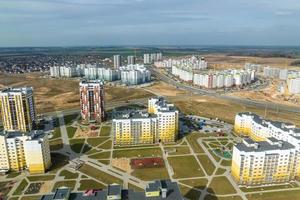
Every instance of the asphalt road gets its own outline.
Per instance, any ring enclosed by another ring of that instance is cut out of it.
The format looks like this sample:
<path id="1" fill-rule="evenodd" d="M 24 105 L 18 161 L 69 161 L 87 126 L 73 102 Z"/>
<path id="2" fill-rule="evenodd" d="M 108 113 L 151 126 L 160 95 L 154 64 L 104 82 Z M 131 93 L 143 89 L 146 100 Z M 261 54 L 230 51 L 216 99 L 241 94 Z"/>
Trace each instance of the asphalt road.
<path id="1" fill-rule="evenodd" d="M 177 87 L 180 89 L 186 90 L 198 95 L 202 95 L 214 97 L 219 99 L 226 100 L 244 105 L 249 106 L 265 109 L 265 108 L 270 109 L 277 110 L 278 112 L 282 111 L 286 111 L 294 113 L 300 113 L 300 109 L 299 107 L 291 106 L 280 104 L 270 102 L 266 102 L 248 99 L 231 96 L 228 96 L 219 94 L 199 88 L 187 85 L 174 80 L 171 78 L 163 74 L 152 68 L 151 70 L 152 74 L 158 78 L 160 80 Z"/>

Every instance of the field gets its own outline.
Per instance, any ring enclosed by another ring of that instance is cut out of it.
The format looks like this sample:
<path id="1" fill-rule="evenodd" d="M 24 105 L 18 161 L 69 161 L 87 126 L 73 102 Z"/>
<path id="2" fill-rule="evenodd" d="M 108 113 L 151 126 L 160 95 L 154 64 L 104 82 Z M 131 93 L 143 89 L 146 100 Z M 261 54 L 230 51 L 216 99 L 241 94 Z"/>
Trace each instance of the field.
<path id="1" fill-rule="evenodd" d="M 6 74 L 0 73 L 0 89 L 4 87 L 17 87 L 30 86 L 34 88 L 35 100 L 36 105 L 38 113 L 51 112 L 59 110 L 70 109 L 75 108 L 79 108 L 79 81 L 75 80 L 65 79 L 53 79 L 43 78 L 42 74 L 38 73 L 24 74 Z M 107 86 L 105 91 L 106 95 L 106 101 L 124 101 L 132 99 L 146 98 L 154 95 L 141 89 L 128 89 L 124 88 L 112 87 Z"/>

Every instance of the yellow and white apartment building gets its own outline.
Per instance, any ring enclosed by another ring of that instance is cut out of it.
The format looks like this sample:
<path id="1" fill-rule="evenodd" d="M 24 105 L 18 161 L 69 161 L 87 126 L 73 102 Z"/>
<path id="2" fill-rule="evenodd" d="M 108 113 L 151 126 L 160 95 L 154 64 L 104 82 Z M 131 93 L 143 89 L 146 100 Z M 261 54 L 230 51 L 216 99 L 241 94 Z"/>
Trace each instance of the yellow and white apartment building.
<path id="1" fill-rule="evenodd" d="M 10 88 L 0 91 L 0 109 L 1 119 L 3 123 L 4 130 L 9 131 L 19 131 L 24 132 L 31 131 L 36 121 L 36 114 L 34 101 L 33 94 L 33 89 L 30 87 L 25 87 L 23 88 Z"/>
<path id="2" fill-rule="evenodd" d="M 20 171 L 26 169 L 33 174 L 41 173 L 45 173 L 47 169 L 51 166 L 51 160 L 49 143 L 48 139 L 48 135 L 41 131 L 35 131 L 29 132 L 25 134 L 21 132 L 6 132 L 2 131 L 4 132 L 0 132 L 0 171 Z"/>
<path id="3" fill-rule="evenodd" d="M 252 186 L 285 183 L 289 182 L 300 176 L 300 129 L 295 127 L 295 125 L 276 121 L 266 120 L 255 114 L 247 112 L 248 113 L 240 113 L 236 115 L 234 129 L 237 134 L 245 136 L 249 136 L 249 138 L 242 140 L 244 141 L 234 146 L 233 153 L 231 171 L 232 175 L 239 185 Z"/>
<path id="4" fill-rule="evenodd" d="M 123 114 L 118 117 L 113 119 L 113 126 L 112 130 L 114 135 L 114 145 L 130 145 L 147 144 L 151 144 L 161 142 L 167 143 L 176 142 L 178 135 L 178 121 L 179 113 L 173 104 L 169 104 L 162 98 L 152 98 L 148 100 L 148 113 L 140 112 L 131 112 Z"/>

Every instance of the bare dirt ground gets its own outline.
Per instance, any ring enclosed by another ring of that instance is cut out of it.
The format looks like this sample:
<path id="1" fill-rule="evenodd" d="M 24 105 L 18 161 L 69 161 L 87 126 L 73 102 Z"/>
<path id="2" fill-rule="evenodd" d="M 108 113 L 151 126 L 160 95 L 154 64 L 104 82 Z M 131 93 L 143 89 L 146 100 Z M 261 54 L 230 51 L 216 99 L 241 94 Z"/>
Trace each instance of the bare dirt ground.
<path id="1" fill-rule="evenodd" d="M 285 67 L 292 68 L 296 68 L 294 67 L 289 66 L 292 62 L 296 60 L 296 59 L 285 58 L 275 57 L 265 58 L 261 57 L 241 56 L 228 56 L 224 54 L 206 54 L 208 55 L 204 55 L 205 59 L 211 64 L 213 68 L 218 69 L 239 68 L 243 68 L 245 63 L 253 63 L 272 66 L 282 68 L 287 68 Z"/>
<path id="2" fill-rule="evenodd" d="M 255 100 L 260 99 L 258 100 L 264 101 L 278 103 L 293 106 L 300 106 L 300 95 L 292 95 L 288 94 L 287 86 L 286 88 L 285 86 L 285 93 L 282 94 L 279 90 L 278 92 L 278 87 L 281 83 L 281 81 L 277 80 L 273 80 L 270 85 L 270 86 L 262 90 L 258 91 L 251 91 L 235 92 L 227 95 L 232 96 L 237 96 L 242 98 L 246 98 Z"/>
<path id="3" fill-rule="evenodd" d="M 116 159 L 113 159 L 111 163 L 112 166 L 123 171 L 128 173 L 129 175 L 133 170 L 131 168 L 130 163 L 130 159 L 126 158 L 120 158 Z"/>
<path id="4" fill-rule="evenodd" d="M 39 193 L 42 194 L 46 194 L 50 192 L 51 192 L 51 190 L 53 183 L 52 181 L 47 181 L 43 183 L 40 189 Z"/>
<path id="5" fill-rule="evenodd" d="M 34 94 L 38 113 L 50 112 L 60 110 L 75 108 L 79 108 L 79 80 L 61 79 L 55 79 L 43 78 L 42 74 L 38 73 L 22 74 L 6 74 L 0 73 L 0 89 L 6 87 L 20 87 L 29 86 L 34 88 Z M 128 89 L 119 87 L 115 87 L 107 86 L 105 89 L 105 97 L 106 101 L 122 101 L 139 98 L 146 98 L 154 95 L 150 93 L 141 89 Z"/>
<path id="6" fill-rule="evenodd" d="M 152 94 L 157 94 L 159 96 L 176 96 L 180 95 L 185 94 L 185 92 L 181 90 L 176 89 L 176 87 L 170 85 L 163 82 L 159 82 L 149 87 L 145 88 L 148 91 L 154 93 Z"/>

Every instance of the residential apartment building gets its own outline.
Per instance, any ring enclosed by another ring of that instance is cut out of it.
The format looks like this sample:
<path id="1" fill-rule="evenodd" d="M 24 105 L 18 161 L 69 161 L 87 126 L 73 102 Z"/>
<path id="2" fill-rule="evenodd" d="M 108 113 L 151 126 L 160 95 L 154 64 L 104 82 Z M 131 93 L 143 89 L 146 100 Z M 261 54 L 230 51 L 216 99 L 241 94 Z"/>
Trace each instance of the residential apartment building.
<path id="1" fill-rule="evenodd" d="M 17 132 L 0 132 L 0 171 L 20 171 L 26 169 L 32 174 L 39 173 L 44 173 L 51 165 L 51 161 L 50 150 L 49 146 L 48 135 L 41 131 L 32 131 L 27 133 Z"/>
<path id="2" fill-rule="evenodd" d="M 71 192 L 71 189 L 65 187 L 56 189 L 55 193 L 42 196 L 41 200 L 90 200 L 121 200 L 184 200 L 179 188 L 178 184 L 169 180 L 160 180 L 153 182 L 149 183 L 145 191 L 138 192 L 131 189 L 123 189 L 121 185 L 115 184 L 110 185 L 105 189 L 94 190 L 92 189 L 85 192 Z"/>
<path id="3" fill-rule="evenodd" d="M 33 93 L 33 89 L 30 87 L 25 87 L 23 88 L 10 88 L 0 91 L 0 109 L 1 119 L 3 123 L 4 130 L 9 131 L 20 131 L 24 132 L 31 131 L 34 127 L 37 120 L 34 100 Z"/>
<path id="4" fill-rule="evenodd" d="M 256 185 L 264 185 L 268 184 L 285 183 L 291 181 L 300 176 L 300 129 L 295 127 L 293 124 L 263 119 L 262 117 L 252 113 L 247 112 L 245 113 L 240 113 L 236 115 L 234 129 L 238 135 L 249 136 L 250 138 L 246 139 L 241 143 L 236 144 L 233 149 L 232 170 L 232 174 L 236 181 L 241 185 L 249 186 Z"/>
<path id="5" fill-rule="evenodd" d="M 80 82 L 79 87 L 80 85 L 80 101 L 81 115 L 83 122 L 87 123 L 94 122 L 98 122 L 98 123 L 103 121 L 105 117 L 104 102 L 104 87 L 101 81 L 82 81 L 84 82 Z"/>
<path id="6" fill-rule="evenodd" d="M 122 146 L 130 145 L 147 144 L 152 144 L 160 142 L 167 143 L 176 142 L 178 135 L 178 118 L 179 113 L 173 104 L 168 104 L 164 99 L 160 98 L 153 98 L 148 100 L 148 113 L 144 112 L 129 112 L 123 113 L 117 117 L 113 118 L 112 129 L 114 136 L 114 144 Z"/>
<path id="7" fill-rule="evenodd" d="M 135 56 L 128 56 L 127 59 L 127 65 L 134 65 L 136 61 L 136 60 Z"/>
<path id="8" fill-rule="evenodd" d="M 113 56 L 114 64 L 114 68 L 117 69 L 121 66 L 121 56 L 119 55 L 115 55 Z"/>

